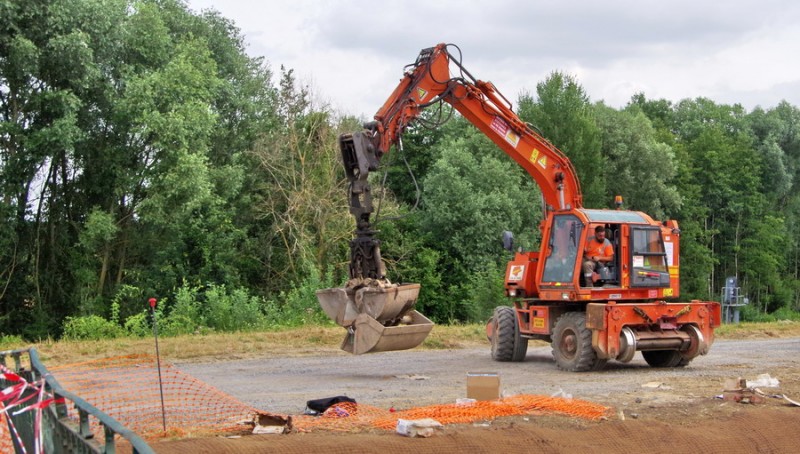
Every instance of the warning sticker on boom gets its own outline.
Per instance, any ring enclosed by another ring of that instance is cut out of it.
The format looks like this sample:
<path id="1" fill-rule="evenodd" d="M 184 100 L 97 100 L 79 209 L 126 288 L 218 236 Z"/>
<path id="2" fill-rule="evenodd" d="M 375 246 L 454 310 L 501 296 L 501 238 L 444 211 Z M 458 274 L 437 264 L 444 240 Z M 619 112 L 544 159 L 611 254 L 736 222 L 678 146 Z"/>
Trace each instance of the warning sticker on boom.
<path id="1" fill-rule="evenodd" d="M 546 156 L 542 156 L 537 162 L 543 169 L 546 169 L 547 167 L 547 158 Z"/>
<path id="2" fill-rule="evenodd" d="M 510 130 L 506 133 L 505 138 L 505 140 L 515 147 L 515 149 L 518 144 L 521 137 L 514 132 Z"/>
<path id="3" fill-rule="evenodd" d="M 533 148 L 531 152 L 530 161 L 531 163 L 535 162 L 539 155 L 539 151 L 535 148 Z"/>
<path id="4" fill-rule="evenodd" d="M 506 121 L 499 117 L 500 116 L 495 116 L 492 121 L 490 125 L 491 129 L 499 134 L 499 135 L 503 136 L 505 140 L 516 148 L 520 140 L 520 136 L 512 130 L 506 122 Z"/>

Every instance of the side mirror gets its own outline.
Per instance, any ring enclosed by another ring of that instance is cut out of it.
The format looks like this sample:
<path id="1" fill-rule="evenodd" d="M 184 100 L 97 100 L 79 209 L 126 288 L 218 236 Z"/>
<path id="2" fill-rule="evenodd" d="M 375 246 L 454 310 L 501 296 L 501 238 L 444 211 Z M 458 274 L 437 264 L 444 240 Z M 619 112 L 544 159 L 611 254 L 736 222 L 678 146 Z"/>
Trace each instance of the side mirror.
<path id="1" fill-rule="evenodd" d="M 510 231 L 503 231 L 502 238 L 503 248 L 509 251 L 510 252 L 514 252 L 514 244 L 513 233 Z"/>

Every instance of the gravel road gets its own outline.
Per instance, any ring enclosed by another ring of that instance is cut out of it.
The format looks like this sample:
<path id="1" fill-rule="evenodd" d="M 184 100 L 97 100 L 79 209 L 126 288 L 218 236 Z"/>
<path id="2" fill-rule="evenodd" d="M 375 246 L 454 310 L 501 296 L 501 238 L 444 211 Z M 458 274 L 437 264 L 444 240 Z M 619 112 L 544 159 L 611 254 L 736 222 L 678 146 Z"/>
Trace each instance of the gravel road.
<path id="1" fill-rule="evenodd" d="M 344 352 L 325 350 L 314 356 L 292 357 L 292 356 L 204 363 L 177 363 L 179 369 L 261 410 L 281 414 L 301 414 L 307 400 L 344 394 L 362 403 L 384 408 L 394 407 L 398 409 L 452 402 L 466 394 L 466 372 L 497 372 L 501 378 L 501 390 L 504 395 L 525 394 L 551 395 L 559 392 L 618 408 L 643 402 L 656 406 L 707 398 L 721 393 L 725 379 L 741 377 L 752 381 L 760 374 L 768 373 L 788 387 L 781 391 L 798 399 L 800 388 L 800 338 L 749 340 L 718 340 L 707 355 L 697 358 L 685 368 L 651 369 L 639 354 L 628 364 L 611 361 L 602 372 L 571 373 L 558 370 L 551 356 L 550 345 L 531 341 L 525 362 L 503 363 L 491 360 L 489 346 L 449 350 L 417 350 L 352 356 Z"/>

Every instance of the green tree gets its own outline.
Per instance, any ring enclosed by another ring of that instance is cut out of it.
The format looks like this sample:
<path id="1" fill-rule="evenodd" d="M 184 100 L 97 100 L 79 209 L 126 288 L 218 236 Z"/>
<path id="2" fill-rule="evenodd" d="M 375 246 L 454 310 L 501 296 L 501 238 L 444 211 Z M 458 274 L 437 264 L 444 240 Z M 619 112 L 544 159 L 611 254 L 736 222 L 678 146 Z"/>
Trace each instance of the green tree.
<path id="1" fill-rule="evenodd" d="M 531 123 L 542 132 L 544 136 L 563 152 L 570 159 L 578 174 L 584 199 L 585 206 L 595 208 L 609 207 L 612 201 L 606 198 L 607 191 L 605 185 L 606 180 L 607 158 L 601 154 L 601 134 L 596 122 L 593 106 L 583 88 L 574 77 L 557 71 L 552 73 L 545 81 L 537 84 L 537 98 L 527 95 L 521 95 L 519 102 L 519 115 L 523 120 Z"/>
<path id="2" fill-rule="evenodd" d="M 675 158 L 671 146 L 657 141 L 656 133 L 649 120 L 639 109 L 627 109 L 619 111 L 598 103 L 595 107 L 598 126 L 602 132 L 602 155 L 608 158 L 608 174 L 615 176 L 607 181 L 608 192 L 604 198 L 611 201 L 615 195 L 623 195 L 627 208 L 645 212 L 657 219 L 664 219 L 667 213 L 676 213 L 680 205 L 680 196 L 672 181 L 676 174 Z"/>
<path id="3" fill-rule="evenodd" d="M 481 283 L 491 286 L 502 282 L 505 254 L 501 246 L 501 236 L 503 229 L 521 233 L 522 243 L 532 245 L 536 222 L 541 216 L 541 195 L 528 176 L 481 133 L 472 127 L 458 135 L 442 141 L 439 145 L 439 157 L 423 180 L 423 211 L 420 215 L 420 228 L 429 245 L 440 253 L 439 272 L 448 295 L 460 295 L 459 299 L 450 297 L 447 307 L 439 307 L 433 315 L 439 320 L 473 320 L 485 317 L 499 300 L 498 294 L 502 294 L 501 286 L 495 288 L 494 301 L 478 301 L 478 293 L 458 291 L 482 276 Z"/>
<path id="4" fill-rule="evenodd" d="M 759 227 L 760 220 L 767 214 L 762 177 L 763 156 L 756 153 L 754 138 L 748 126 L 740 106 L 717 105 L 709 100 L 701 98 L 694 101 L 684 100 L 676 106 L 674 126 L 679 142 L 685 145 L 686 157 L 691 163 L 691 183 L 701 189 L 696 203 L 705 207 L 705 218 L 691 220 L 702 226 L 703 234 L 698 237 L 706 242 L 701 245 L 709 251 L 711 260 L 714 265 L 706 279 L 708 288 L 701 295 L 714 295 L 719 291 L 725 278 L 732 275 L 739 276 L 741 281 L 748 282 L 747 275 L 756 271 L 742 266 L 742 247 L 749 241 L 770 241 L 763 228 Z"/>
<path id="5" fill-rule="evenodd" d="M 246 189 L 251 182 L 246 153 L 264 126 L 277 125 L 276 91 L 269 83 L 270 73 L 261 61 L 247 57 L 239 30 L 213 12 L 195 17 L 180 0 L 60 0 L 51 2 L 3 2 L 0 37 L 0 207 L 4 247 L 0 255 L 2 288 L 0 330 L 18 329 L 33 337 L 56 332 L 62 318 L 80 311 L 108 315 L 108 301 L 123 288 L 138 288 L 140 293 L 125 290 L 125 294 L 166 295 L 183 282 L 241 284 L 253 278 L 257 247 L 247 234 L 254 213 Z M 120 312 L 135 313 L 143 302 L 125 302 Z"/>
<path id="6" fill-rule="evenodd" d="M 354 229 L 354 222 L 347 209 L 346 185 L 338 147 L 338 130 L 327 107 L 315 107 L 306 87 L 298 87 L 292 72 L 282 71 L 278 109 L 282 126 L 267 133 L 256 144 L 252 154 L 258 163 L 257 172 L 259 183 L 257 189 L 262 196 L 254 209 L 267 225 L 262 238 L 263 262 L 270 264 L 266 267 L 265 292 L 275 294 L 302 283 L 314 276 L 323 276 L 332 271 L 341 279 L 347 270 L 343 262 L 347 245 Z M 353 127 L 348 122 L 343 127 Z"/>

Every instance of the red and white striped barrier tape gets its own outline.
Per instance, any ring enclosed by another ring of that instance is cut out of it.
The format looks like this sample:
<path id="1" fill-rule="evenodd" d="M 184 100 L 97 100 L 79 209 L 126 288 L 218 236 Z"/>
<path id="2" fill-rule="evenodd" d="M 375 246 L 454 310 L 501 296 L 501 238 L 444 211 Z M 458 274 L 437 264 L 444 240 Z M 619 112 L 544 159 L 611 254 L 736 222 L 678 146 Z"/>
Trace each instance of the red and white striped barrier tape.
<path id="1" fill-rule="evenodd" d="M 25 446 L 17 430 L 11 417 L 29 411 L 36 411 L 34 418 L 34 454 L 44 454 L 42 431 L 42 411 L 50 405 L 64 403 L 66 399 L 62 398 L 56 399 L 53 395 L 45 391 L 45 382 L 43 378 L 35 382 L 30 383 L 22 377 L 10 370 L 6 366 L 0 365 L 1 374 L 7 381 L 16 383 L 0 391 L 0 402 L 2 406 L 0 414 L 4 415 L 22 453 L 27 454 Z M 9 414 L 10 410 L 20 407 L 36 397 L 36 401 Z M 24 393 L 29 388 L 35 392 L 23 397 Z"/>

